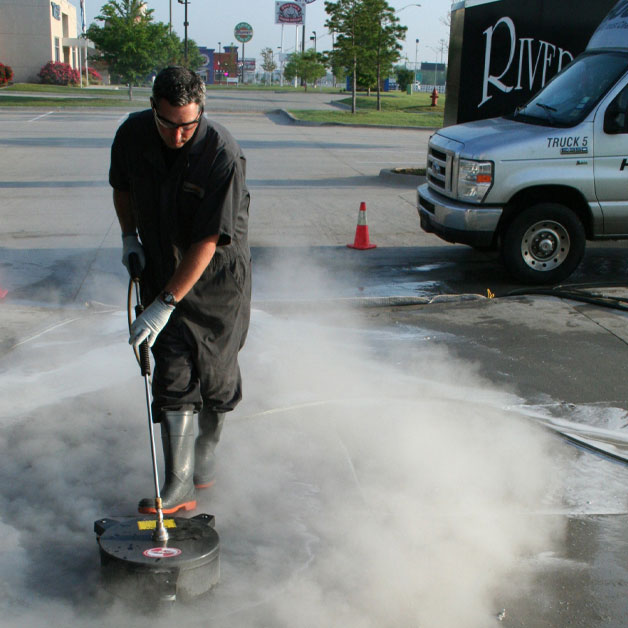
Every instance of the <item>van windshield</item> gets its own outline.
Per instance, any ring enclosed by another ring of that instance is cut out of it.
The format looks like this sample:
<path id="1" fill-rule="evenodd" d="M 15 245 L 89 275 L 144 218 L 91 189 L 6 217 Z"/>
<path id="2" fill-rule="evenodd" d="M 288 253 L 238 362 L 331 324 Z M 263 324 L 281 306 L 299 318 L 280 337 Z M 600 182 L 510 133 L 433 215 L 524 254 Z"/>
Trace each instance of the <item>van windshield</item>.
<path id="1" fill-rule="evenodd" d="M 571 127 L 581 122 L 610 88 L 628 69 L 628 53 L 616 51 L 605 51 L 594 53 L 587 53 L 577 58 L 555 77 L 525 105 L 519 108 L 508 118 L 527 123 L 556 127 Z"/>

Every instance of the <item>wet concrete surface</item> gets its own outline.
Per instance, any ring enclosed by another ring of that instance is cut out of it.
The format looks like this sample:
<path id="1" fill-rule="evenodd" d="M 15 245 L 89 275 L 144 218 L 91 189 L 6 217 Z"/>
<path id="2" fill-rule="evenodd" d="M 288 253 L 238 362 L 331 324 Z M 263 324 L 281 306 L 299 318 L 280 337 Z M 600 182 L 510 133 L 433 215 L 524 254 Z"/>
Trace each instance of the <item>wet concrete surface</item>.
<path id="1" fill-rule="evenodd" d="M 507 296 L 515 292 L 532 288 L 516 282 L 505 271 L 497 252 L 480 252 L 464 246 L 441 246 L 437 240 L 422 246 L 384 246 L 365 251 L 355 251 L 344 246 L 274 247 L 252 247 L 257 269 L 264 271 L 278 260 L 291 271 L 283 274 L 284 281 L 257 284 L 265 294 L 279 298 L 307 298 L 312 288 L 299 278 L 308 271 L 301 263 L 304 258 L 311 259 L 312 265 L 332 277 L 338 268 L 342 268 L 343 282 L 337 282 L 337 290 L 332 280 L 329 289 L 348 296 L 433 296 L 447 294 L 478 294 L 487 296 L 489 291 L 496 296 Z M 582 288 L 603 292 L 606 287 L 628 287 L 628 255 L 625 242 L 592 243 L 586 251 L 581 265 L 560 287 L 566 290 Z"/>
<path id="2" fill-rule="evenodd" d="M 174 617 L 183 625 L 248 626 L 411 626 L 483 626 L 623 626 L 626 621 L 627 496 L 628 468 L 568 443 L 526 415 L 562 416 L 621 432 L 628 422 L 621 400 L 595 397 L 593 381 L 587 394 L 575 395 L 585 380 L 552 392 L 548 383 L 540 396 L 532 381 L 529 396 L 519 387 L 531 377 L 524 365 L 509 364 L 510 348 L 495 341 L 491 354 L 464 355 L 460 347 L 473 344 L 461 321 L 521 320 L 517 304 L 506 311 L 495 301 L 448 306 L 446 325 L 434 326 L 430 305 L 420 310 L 406 308 L 273 312 L 255 304 L 250 337 L 242 359 L 246 390 L 244 403 L 229 420 L 219 450 L 220 481 L 215 491 L 200 496 L 199 509 L 216 515 L 221 541 L 222 581 L 209 598 L 176 610 Z M 98 586 L 98 557 L 90 526 L 98 517 L 131 514 L 137 498 L 151 489 L 149 454 L 146 441 L 142 383 L 125 341 L 123 311 L 102 309 L 30 337 L 0 360 L 1 429 L 0 454 L 12 463 L 2 470 L 2 544 L 6 569 L 0 575 L 8 592 L 3 613 L 7 627 L 49 618 L 69 626 L 170 625 L 174 618 L 141 618 L 107 599 Z M 523 326 L 519 342 L 530 347 L 557 340 L 560 324 Z M 580 323 L 580 335 L 602 339 L 606 333 Z M 623 364 L 618 353 L 608 355 L 618 371 Z M 499 383 L 494 376 L 504 369 L 512 378 Z M 19 530 L 19 543 L 8 544 Z M 560 311 L 544 310 L 553 319 Z"/>
<path id="3" fill-rule="evenodd" d="M 615 437 L 620 450 L 627 430 L 627 313 L 558 297 L 511 293 L 522 288 L 507 276 L 496 255 L 445 244 L 419 230 L 412 185 L 378 181 L 382 161 L 423 159 L 428 134 L 381 131 L 293 129 L 264 116 L 239 112 L 219 120 L 236 130 L 249 156 L 253 200 L 251 226 L 254 266 L 254 317 L 244 357 L 246 396 L 224 437 L 224 486 L 201 506 L 217 515 L 224 551 L 223 583 L 211 600 L 178 620 L 193 626 L 196 615 L 211 616 L 215 625 L 286 625 L 401 626 L 419 625 L 430 626 L 628 626 L 628 471 L 626 466 L 560 437 L 561 431 L 583 436 L 595 428 Z M 120 618 L 84 602 L 97 590 L 97 553 L 90 526 L 98 516 L 128 512 L 150 483 L 148 462 L 136 452 L 145 438 L 142 416 L 142 392 L 125 339 L 126 277 L 119 261 L 119 235 L 106 182 L 108 144 L 121 114 L 56 113 L 49 116 L 0 111 L 0 126 L 11 151 L 1 182 L 5 229 L 0 238 L 0 316 L 0 373 L 2 457 L 2 516 L 6 625 L 37 623 L 50 616 L 67 625 L 120 625 Z M 584 261 L 565 287 L 626 297 L 626 244 L 590 243 Z M 379 247 L 370 251 L 350 250 L 360 200 L 368 200 L 371 237 Z M 384 528 L 400 540 L 385 557 L 372 552 Z M 479 559 L 471 559 L 469 531 L 481 537 Z M 350 585 L 358 573 L 367 600 Z M 393 500 L 389 487 L 410 482 Z M 499 432 L 512 424 L 523 431 L 505 436 Z M 395 298 L 416 299 L 414 304 L 395 305 Z M 485 501 L 497 485 L 501 499 Z M 64 149 L 64 164 L 54 159 Z"/>
<path id="4" fill-rule="evenodd" d="M 567 626 L 585 627 L 592 626 L 608 626 L 619 627 L 626 624 L 625 585 L 628 574 L 627 566 L 628 554 L 626 540 L 626 530 L 628 519 L 625 515 L 570 516 L 566 520 L 566 535 L 562 552 L 539 557 L 527 566 L 535 572 L 534 583 L 523 593 L 514 591 L 510 597 L 503 598 L 505 611 L 501 622 L 503 626 L 561 628 Z M 536 524 L 532 519 L 530 525 Z"/>
<path id="5" fill-rule="evenodd" d="M 628 621 L 628 604 L 625 593 L 628 582 L 628 501 L 623 487 L 628 479 L 628 399 L 625 377 L 628 366 L 628 318 L 626 313 L 554 297 L 520 296 L 411 306 L 359 308 L 363 328 L 385 336 L 383 355 L 394 355 L 396 368 L 411 371 L 420 360 L 424 376 L 431 380 L 434 395 L 449 384 L 449 375 L 436 360 L 432 371 L 425 347 L 443 348 L 452 359 L 460 360 L 482 379 L 514 395 L 517 400 L 504 406 L 554 433 L 553 457 L 570 461 L 558 471 L 558 481 L 569 486 L 558 503 L 538 504 L 536 515 L 519 520 L 525 526 L 557 525 L 561 530 L 560 539 L 537 554 L 522 557 L 516 568 L 495 586 L 496 622 L 506 626 L 546 627 L 581 626 L 624 626 Z M 328 312 L 318 317 L 328 324 L 349 325 L 338 311 L 338 302 L 331 299 Z M 486 441 L 499 449 L 501 443 L 488 431 Z M 523 444 L 517 455 L 527 455 Z M 600 432 L 590 437 L 589 430 Z"/>

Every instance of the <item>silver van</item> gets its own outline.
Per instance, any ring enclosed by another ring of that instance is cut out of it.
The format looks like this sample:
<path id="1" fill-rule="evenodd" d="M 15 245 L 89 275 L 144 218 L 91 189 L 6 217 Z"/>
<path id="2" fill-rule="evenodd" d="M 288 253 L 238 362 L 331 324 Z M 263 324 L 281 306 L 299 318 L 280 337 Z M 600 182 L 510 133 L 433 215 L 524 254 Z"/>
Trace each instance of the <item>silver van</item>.
<path id="1" fill-rule="evenodd" d="M 586 240 L 628 238 L 628 0 L 620 0 L 594 33 L 585 51 L 556 76 L 526 104 L 508 116 L 471 122 L 441 129 L 430 138 L 427 163 L 427 182 L 418 188 L 418 208 L 422 229 L 446 240 L 484 249 L 498 248 L 507 269 L 516 278 L 525 283 L 547 284 L 559 282 L 571 274 L 582 259 Z"/>

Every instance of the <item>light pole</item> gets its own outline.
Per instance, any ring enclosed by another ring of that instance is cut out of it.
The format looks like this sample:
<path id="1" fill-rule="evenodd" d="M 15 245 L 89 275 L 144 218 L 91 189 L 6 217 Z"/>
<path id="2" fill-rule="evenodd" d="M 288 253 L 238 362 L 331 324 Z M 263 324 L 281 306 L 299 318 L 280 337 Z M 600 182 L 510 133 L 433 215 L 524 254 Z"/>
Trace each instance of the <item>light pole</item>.
<path id="1" fill-rule="evenodd" d="M 278 47 L 279 52 L 278 55 L 278 64 L 280 75 L 280 86 L 284 86 L 283 67 L 283 39 L 282 41 L 282 45 Z"/>
<path id="2" fill-rule="evenodd" d="M 415 55 L 415 84 L 418 80 L 417 78 L 418 62 L 418 52 L 419 38 L 416 38 Z"/>
<path id="3" fill-rule="evenodd" d="M 436 84 L 438 67 L 438 58 L 439 48 L 432 46 L 427 46 L 432 50 L 433 50 L 435 54 L 434 71 L 434 78 L 433 80 L 434 84 L 434 88 L 436 88 Z"/>
<path id="4" fill-rule="evenodd" d="M 417 7 L 421 7 L 423 5 L 414 3 L 413 4 L 409 4 L 399 9 L 394 12 L 395 14 L 400 12 L 409 7 L 413 6 Z"/>
<path id="5" fill-rule="evenodd" d="M 218 45 L 218 60 L 217 58 L 214 65 L 218 67 L 218 81 L 220 84 L 222 77 L 222 73 L 221 75 L 222 69 L 221 56 L 221 43 L 219 40 Z M 216 70 L 214 70 L 214 82 L 216 82 Z"/>
<path id="6" fill-rule="evenodd" d="M 243 85 L 244 83 L 245 71 L 245 42 L 242 42 L 242 51 L 241 72 L 241 81 Z"/>
<path id="7" fill-rule="evenodd" d="M 444 50 L 447 46 L 446 42 L 445 40 L 441 38 L 439 41 L 440 45 L 440 62 L 442 66 L 443 64 L 443 54 Z"/>
<path id="8" fill-rule="evenodd" d="M 184 20 L 184 58 L 186 65 L 188 58 L 188 24 L 189 26 L 188 17 L 188 8 L 189 0 L 178 0 L 179 3 L 184 5 L 185 9 Z"/>
<path id="9" fill-rule="evenodd" d="M 421 8 L 422 5 L 417 3 L 413 3 L 404 6 L 398 10 L 394 11 L 394 14 L 397 14 L 406 9 L 410 7 L 414 7 Z M 416 63 L 415 65 L 415 77 L 416 75 Z M 417 46 L 418 44 L 418 38 L 417 40 Z"/>
<path id="10" fill-rule="evenodd" d="M 314 50 L 316 53 L 317 47 L 317 35 L 316 31 L 312 31 L 313 35 L 313 36 L 309 37 L 311 38 L 309 39 L 314 41 Z"/>

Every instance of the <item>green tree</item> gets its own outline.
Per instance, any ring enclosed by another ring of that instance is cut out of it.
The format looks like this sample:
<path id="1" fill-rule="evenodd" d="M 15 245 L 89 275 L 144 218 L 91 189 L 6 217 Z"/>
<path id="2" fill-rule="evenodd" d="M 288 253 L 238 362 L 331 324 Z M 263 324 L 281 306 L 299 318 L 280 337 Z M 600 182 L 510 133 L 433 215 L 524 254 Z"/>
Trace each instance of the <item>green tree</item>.
<path id="1" fill-rule="evenodd" d="M 415 79 L 415 72 L 403 66 L 398 66 L 395 68 L 396 72 L 397 82 L 399 87 L 402 91 L 406 90 L 407 86 L 413 83 Z"/>
<path id="2" fill-rule="evenodd" d="M 362 40 L 368 40 L 370 53 L 368 60 L 371 69 L 371 74 L 375 74 L 375 82 L 377 90 L 377 111 L 381 110 L 381 89 L 382 77 L 388 74 L 392 68 L 394 62 L 398 60 L 400 51 L 402 47 L 398 40 L 405 39 L 407 27 L 401 26 L 393 8 L 384 0 L 363 0 L 364 8 L 364 21 L 366 33 Z"/>
<path id="3" fill-rule="evenodd" d="M 369 90 L 376 87 L 378 96 L 376 108 L 381 109 L 380 93 L 382 77 L 389 72 L 394 62 L 398 59 L 401 48 L 399 40 L 405 37 L 406 27 L 400 26 L 394 10 L 385 0 L 338 0 L 334 2 L 328 1 L 324 4 L 329 17 L 325 25 L 337 35 L 330 58 L 332 68 L 343 67 L 353 79 L 352 88 L 352 114 L 356 109 L 356 93 L 358 84 Z"/>
<path id="4" fill-rule="evenodd" d="M 334 88 L 337 83 L 346 83 L 346 70 L 344 65 L 340 64 L 337 58 L 333 53 L 333 51 L 327 51 L 323 53 L 323 62 L 325 66 L 330 68 L 333 75 L 334 83 Z"/>
<path id="5" fill-rule="evenodd" d="M 277 67 L 277 63 L 275 61 L 274 54 L 272 48 L 269 47 L 262 49 L 261 53 L 262 59 L 262 69 L 270 75 L 270 82 L 272 85 L 272 74 Z"/>
<path id="6" fill-rule="evenodd" d="M 307 84 L 325 76 L 326 72 L 322 54 L 311 49 L 304 52 L 292 54 L 284 68 L 284 76 L 289 82 L 298 76 L 302 79 L 305 91 L 307 91 Z"/>
<path id="7" fill-rule="evenodd" d="M 168 35 L 169 40 L 168 44 L 156 52 L 153 69 L 157 71 L 171 65 L 178 65 L 185 66 L 195 71 L 202 67 L 204 63 L 204 59 L 200 52 L 198 46 L 194 40 L 188 38 L 188 46 L 187 63 L 185 57 L 185 43 L 174 31 Z"/>
<path id="8" fill-rule="evenodd" d="M 359 26 L 359 13 L 361 6 L 361 0 L 338 0 L 334 2 L 327 0 L 325 4 L 325 9 L 329 17 L 324 25 L 336 34 L 333 49 L 329 55 L 332 68 L 343 67 L 352 78 L 352 100 L 351 113 L 356 114 L 357 71 L 358 59 L 363 53 L 359 38 L 360 31 Z"/>
<path id="9" fill-rule="evenodd" d="M 204 64 L 206 59 L 201 54 L 198 46 L 194 40 L 188 39 L 188 45 L 187 62 L 185 55 L 185 44 L 184 40 L 180 38 L 174 30 L 168 36 L 169 41 L 160 49 L 156 51 L 156 55 L 154 58 L 154 69 L 158 71 L 166 67 L 174 65 L 185 66 L 197 72 Z M 156 23 L 165 27 L 169 29 L 169 26 L 162 23 Z"/>
<path id="10" fill-rule="evenodd" d="M 132 87 L 142 82 L 150 74 L 172 64 L 182 64 L 184 56 L 183 43 L 175 33 L 169 33 L 168 25 L 153 21 L 153 9 L 145 10 L 144 0 L 110 0 L 101 8 L 101 14 L 94 18 L 103 25 L 91 24 L 87 32 L 87 37 L 95 43 L 97 49 L 96 60 L 104 62 L 111 73 L 120 77 L 129 87 L 129 99 L 132 99 Z M 188 41 L 188 66 L 195 69 L 202 65 L 202 58 L 195 43 Z"/>

